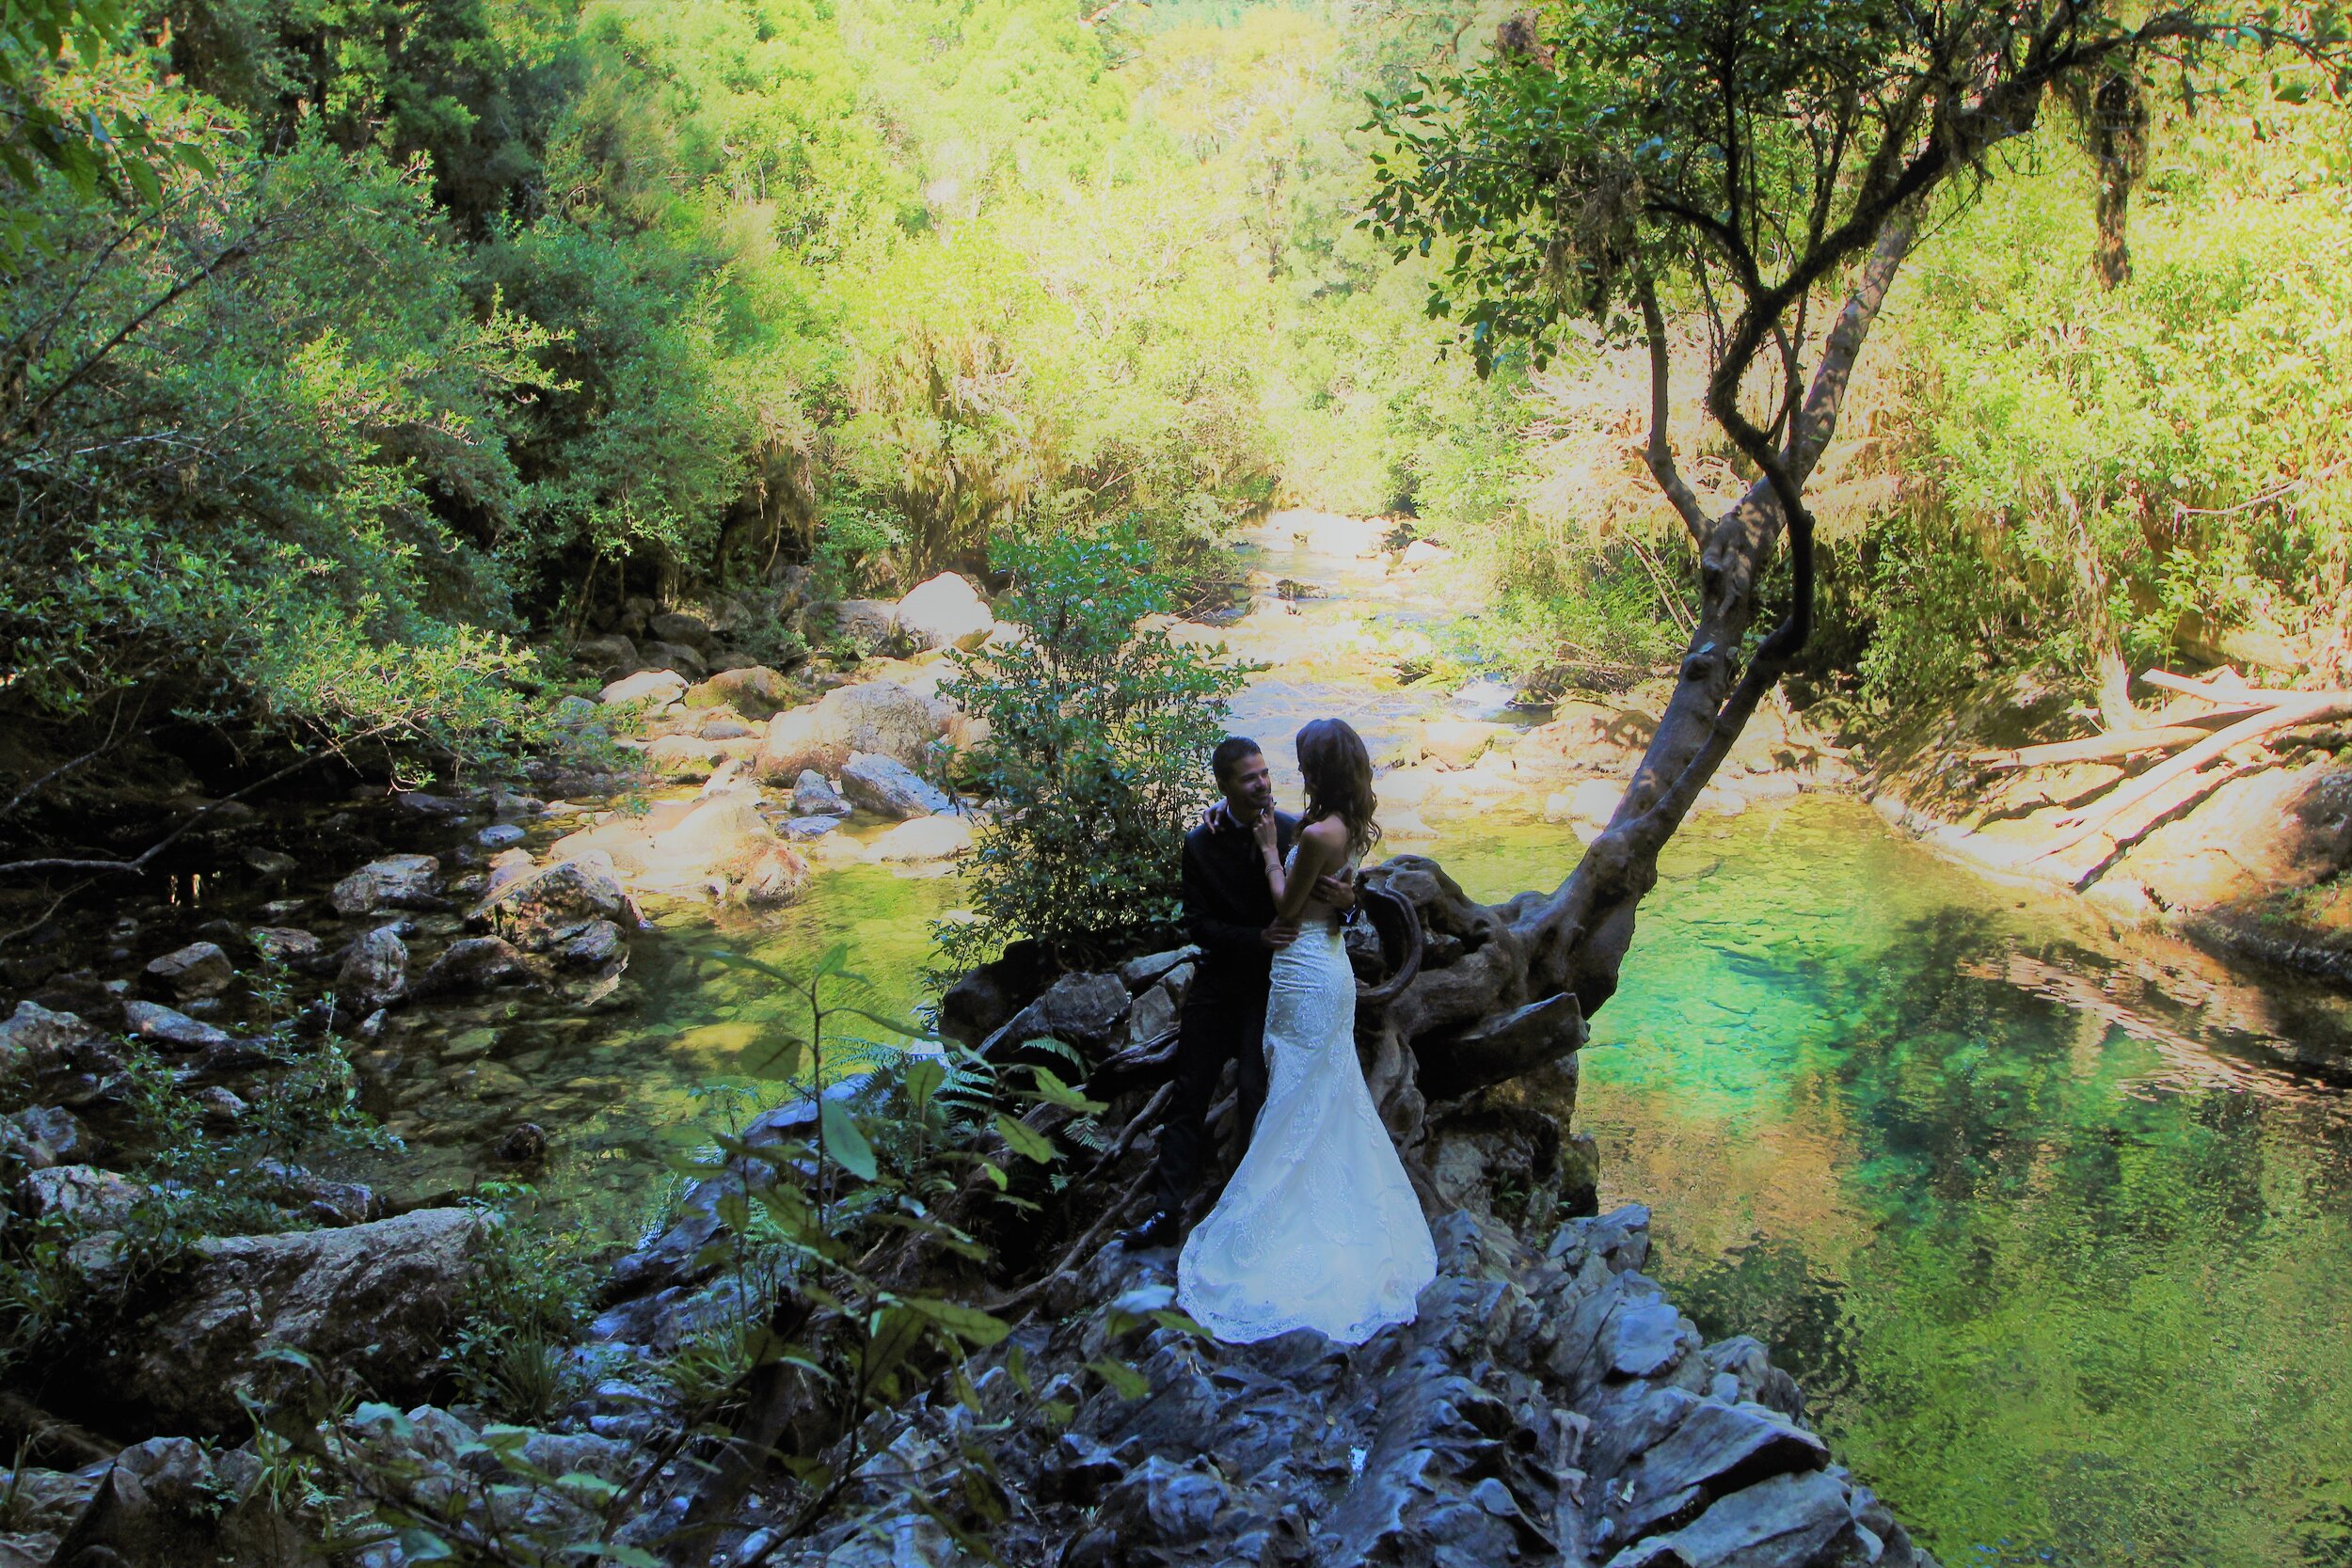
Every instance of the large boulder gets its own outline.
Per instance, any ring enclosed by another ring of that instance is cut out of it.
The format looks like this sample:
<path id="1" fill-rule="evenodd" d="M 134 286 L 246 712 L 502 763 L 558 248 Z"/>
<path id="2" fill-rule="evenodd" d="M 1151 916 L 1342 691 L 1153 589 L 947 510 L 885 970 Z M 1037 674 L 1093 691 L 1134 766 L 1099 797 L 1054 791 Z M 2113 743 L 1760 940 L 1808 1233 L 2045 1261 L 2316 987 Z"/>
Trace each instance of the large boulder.
<path id="1" fill-rule="evenodd" d="M 993 615 L 984 598 L 965 578 L 951 572 L 942 572 L 903 595 L 896 607 L 896 626 L 905 641 L 917 650 L 975 649 L 984 642 L 994 628 Z"/>
<path id="2" fill-rule="evenodd" d="M 932 815 L 903 822 L 879 836 L 866 847 L 867 860 L 880 863 L 919 863 L 957 859 L 974 847 L 971 819 L 957 815 Z"/>
<path id="3" fill-rule="evenodd" d="M 542 978 L 535 964 L 511 943 L 496 935 L 465 938 L 452 944 L 434 959 L 417 982 L 416 990 L 419 995 L 476 993 L 500 987 L 532 985 Z"/>
<path id="4" fill-rule="evenodd" d="M 634 923 L 635 912 L 609 853 L 588 850 L 510 880 L 491 893 L 467 915 L 469 927 L 493 927 L 526 951 L 543 951 L 560 932 L 598 918 L 627 925 Z"/>
<path id="5" fill-rule="evenodd" d="M 277 1402 L 311 1373 L 264 1353 L 281 1349 L 302 1353 L 332 1383 L 385 1400 L 421 1398 L 434 1375 L 485 1221 L 475 1210 L 433 1208 L 341 1229 L 200 1241 L 167 1301 L 116 1341 L 109 1383 L 119 1400 L 148 1426 L 195 1434 L 243 1433 L 250 1429 L 240 1393 L 265 1404 Z"/>
<path id="6" fill-rule="evenodd" d="M 686 645 L 700 651 L 707 649 L 712 641 L 711 629 L 702 618 L 687 612 L 674 610 L 654 614 L 648 618 L 646 628 L 652 638 L 661 642 Z"/>
<path id="7" fill-rule="evenodd" d="M 850 801 L 882 816 L 907 820 L 930 815 L 954 812 L 954 800 L 895 757 L 860 752 L 852 754 L 841 768 L 842 789 Z"/>
<path id="8" fill-rule="evenodd" d="M 780 783 L 809 769 L 837 774 L 855 752 L 886 755 L 912 766 L 922 766 L 949 725 L 953 710 L 946 704 L 918 694 L 895 682 L 877 681 L 838 689 L 815 704 L 774 715 L 756 761 L 761 779 Z"/>
<path id="9" fill-rule="evenodd" d="M 892 651 L 898 638 L 897 605 L 890 601 L 870 599 L 850 599 L 838 602 L 834 607 L 834 619 L 836 636 L 848 642 L 863 657 Z"/>
<path id="10" fill-rule="evenodd" d="M 795 693 L 788 678 L 767 666 L 754 665 L 720 672 L 684 693 L 689 707 L 728 706 L 750 719 L 765 720 L 787 706 Z"/>
<path id="11" fill-rule="evenodd" d="M 72 1011 L 54 1011 L 25 1000 L 5 1022 L 0 1022 L 0 1078 L 23 1086 L 37 1103 L 80 1107 L 106 1097 L 115 1090 L 125 1065 L 119 1042 Z"/>
<path id="12" fill-rule="evenodd" d="M 399 854 L 373 861 L 336 883 L 330 893 L 330 902 L 338 913 L 351 918 L 387 908 L 428 911 L 444 907 L 437 892 L 441 865 L 436 857 L 421 854 Z"/>
<path id="13" fill-rule="evenodd" d="M 688 684 L 684 676 L 671 670 L 649 670 L 627 676 L 605 687 L 598 692 L 598 701 L 607 705 L 647 705 L 658 708 L 681 696 Z"/>
<path id="14" fill-rule="evenodd" d="M 208 941 L 191 943 L 148 963 L 144 972 L 150 985 L 183 1001 L 215 996 L 228 989 L 234 980 L 234 970 L 226 952 L 218 944 Z"/>
<path id="15" fill-rule="evenodd" d="M 15 1203 L 20 1213 L 34 1219 L 74 1219 L 88 1229 L 119 1228 L 149 1190 L 117 1174 L 85 1164 L 57 1164 L 29 1173 L 19 1185 Z"/>
<path id="16" fill-rule="evenodd" d="M 0 1117 L 0 1164 L 26 1170 L 41 1170 L 62 1164 L 87 1164 L 98 1151 L 98 1140 L 78 1118 L 60 1107 L 36 1106 Z"/>

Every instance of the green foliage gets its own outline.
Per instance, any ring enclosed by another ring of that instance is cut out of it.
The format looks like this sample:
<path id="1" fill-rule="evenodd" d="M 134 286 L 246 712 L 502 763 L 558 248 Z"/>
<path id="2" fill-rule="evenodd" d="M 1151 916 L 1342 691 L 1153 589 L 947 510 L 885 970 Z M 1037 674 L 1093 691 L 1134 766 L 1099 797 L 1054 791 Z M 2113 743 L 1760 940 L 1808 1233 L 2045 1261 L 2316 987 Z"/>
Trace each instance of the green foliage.
<path id="1" fill-rule="evenodd" d="M 989 726 L 989 739 L 964 766 L 993 809 L 964 870 L 975 920 L 938 928 L 946 963 L 965 968 L 1019 937 L 1044 941 L 1074 961 L 1100 958 L 1176 919 L 1182 839 L 1213 793 L 1207 758 L 1221 735 L 1224 702 L 1245 677 L 1143 622 L 1168 609 L 1168 584 L 1152 571 L 1148 550 L 1133 532 L 1114 531 L 1094 538 L 1049 537 L 1005 546 L 997 559 L 1013 576 L 1013 590 L 998 612 L 1025 633 L 1004 646 L 957 656 L 958 676 L 941 689 Z"/>
<path id="2" fill-rule="evenodd" d="M 589 1241 L 564 1217 L 541 1207 L 529 1186 L 492 1185 L 478 1196 L 495 1222 L 488 1226 L 458 1305 L 458 1327 L 444 1358 L 465 1398 L 514 1421 L 542 1423 L 579 1392 L 580 1376 L 569 1353 L 588 1321 L 596 1274 Z"/>

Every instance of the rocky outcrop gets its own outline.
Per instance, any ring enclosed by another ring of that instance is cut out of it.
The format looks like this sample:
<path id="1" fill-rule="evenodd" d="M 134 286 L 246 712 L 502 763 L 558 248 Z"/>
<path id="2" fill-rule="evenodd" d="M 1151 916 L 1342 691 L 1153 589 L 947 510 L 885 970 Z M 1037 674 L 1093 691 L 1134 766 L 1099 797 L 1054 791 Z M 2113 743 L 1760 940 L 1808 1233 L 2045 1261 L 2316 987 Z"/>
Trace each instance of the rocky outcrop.
<path id="1" fill-rule="evenodd" d="M 54 1011 L 25 1000 L 5 1022 L 0 1022 L 0 1080 L 36 1105 L 78 1109 L 117 1097 L 126 1064 L 118 1042 L 72 1012 Z"/>
<path id="2" fill-rule="evenodd" d="M 1454 1212 L 1438 1221 L 1440 1275 L 1421 1296 L 1417 1320 L 1350 1349 L 1305 1330 L 1245 1347 L 1204 1340 L 1155 1317 L 1173 1305 L 1173 1253 L 1104 1248 L 1049 1302 L 1041 1321 L 977 1357 L 970 1370 L 980 1411 L 929 1396 L 893 1454 L 903 1465 L 952 1453 L 968 1425 L 1014 1418 L 996 1452 L 1005 1487 L 1025 1501 L 999 1544 L 1008 1560 L 1101 1568 L 1254 1562 L 1337 1568 L 1374 1563 L 1483 1568 L 1516 1562 L 1619 1568 L 1919 1568 L 1931 1563 L 1884 1506 L 1803 1426 L 1791 1386 L 1748 1339 L 1708 1345 L 1646 1275 L 1647 1212 L 1635 1207 L 1566 1223 L 1532 1247 L 1502 1225 Z M 843 1544 L 839 1531 L 777 1552 L 774 1561 L 813 1566 Z M 1140 1369 L 1146 1391 L 1135 1398 L 1091 1369 L 1122 1358 Z M 1057 1400 L 1072 1410 L 1065 1424 L 1019 1419 L 1020 1412 Z M 863 1501 L 889 1511 L 888 1493 L 868 1484 Z"/>
<path id="3" fill-rule="evenodd" d="M 105 1370 L 111 1398 L 151 1428 L 192 1434 L 242 1433 L 249 1427 L 239 1394 L 269 1403 L 287 1396 L 305 1375 L 304 1370 L 262 1354 L 278 1348 L 302 1353 L 333 1384 L 400 1401 L 422 1393 L 443 1344 L 484 1220 L 476 1211 L 438 1208 L 333 1230 L 199 1242 L 185 1272 L 170 1285 L 169 1299 L 119 1337 Z"/>
<path id="4" fill-rule="evenodd" d="M 496 929 L 525 951 L 542 951 L 554 944 L 560 936 L 594 920 L 634 925 L 634 909 L 608 853 L 591 850 L 515 878 L 493 891 L 467 915 L 469 925 Z"/>

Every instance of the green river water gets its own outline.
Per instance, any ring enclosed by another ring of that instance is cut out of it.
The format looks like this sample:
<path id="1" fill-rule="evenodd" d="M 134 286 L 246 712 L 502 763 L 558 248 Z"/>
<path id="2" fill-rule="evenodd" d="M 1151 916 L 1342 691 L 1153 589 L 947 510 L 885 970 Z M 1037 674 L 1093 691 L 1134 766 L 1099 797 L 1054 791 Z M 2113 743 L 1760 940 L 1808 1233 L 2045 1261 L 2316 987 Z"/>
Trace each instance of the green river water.
<path id="1" fill-rule="evenodd" d="M 1931 858 L 1849 799 L 1811 798 L 1691 822 L 1672 845 L 1614 999 L 1596 1016 L 1575 1117 L 1602 1149 L 1603 1206 L 1640 1200 L 1655 1211 L 1655 1272 L 1709 1336 L 1754 1333 L 1806 1386 L 1813 1420 L 1947 1564 L 2352 1565 L 2352 1384 L 2336 1359 L 2352 1344 L 2352 1121 L 2344 1112 L 2352 1008 L 2277 976 L 2253 976 L 2157 938 L 2118 939 L 2049 895 L 1998 888 Z M 828 872 L 782 917 L 713 927 L 708 911 L 674 911 L 635 948 L 632 1005 L 586 1020 L 478 1022 L 476 1043 L 395 1070 L 386 1113 L 426 1169 L 465 1180 L 489 1124 L 526 1113 L 558 1133 L 550 1189 L 617 1236 L 653 1217 L 666 1194 L 663 1160 L 725 1119 L 743 1051 L 798 1014 L 762 978 L 720 963 L 723 949 L 792 964 L 845 940 L 890 1007 L 921 1003 L 930 921 L 955 906 L 956 881 L 864 866 Z M 1397 847 L 1435 855 L 1479 897 L 1557 884 L 1581 848 L 1569 831 L 1514 809 L 1432 821 L 1436 839 Z M 1369 732 L 1428 707 L 1429 698 L 1308 668 L 1260 682 L 1236 717 L 1269 742 L 1317 711 L 1351 712 Z M 1278 547 L 1263 560 L 1287 577 L 1345 578 L 1345 563 Z M 1351 612 L 1408 637 L 1429 607 L 1369 602 Z"/>

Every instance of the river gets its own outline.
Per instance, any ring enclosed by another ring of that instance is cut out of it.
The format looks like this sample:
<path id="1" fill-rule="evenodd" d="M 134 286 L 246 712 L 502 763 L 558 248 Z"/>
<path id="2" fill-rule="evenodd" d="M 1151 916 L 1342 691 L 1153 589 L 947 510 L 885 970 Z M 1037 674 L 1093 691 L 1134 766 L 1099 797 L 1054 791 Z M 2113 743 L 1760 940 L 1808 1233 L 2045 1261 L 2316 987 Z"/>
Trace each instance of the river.
<path id="1" fill-rule="evenodd" d="M 1851 799 L 1808 797 L 1691 822 L 1671 846 L 1614 998 L 1596 1018 L 1576 1118 L 1601 1145 L 1604 1203 L 1647 1202 L 1656 1213 L 1656 1272 L 1708 1335 L 1756 1334 L 1807 1388 L 1816 1423 L 1947 1564 L 2352 1565 L 2352 1386 L 2333 1359 L 2352 1337 L 2352 1124 L 2340 1085 L 2352 1063 L 2344 999 L 2232 967 L 2161 938 L 2122 938 L 2051 895 L 1999 888 L 1934 859 Z M 466 1180 L 489 1123 L 525 1111 L 559 1132 L 553 1190 L 617 1234 L 649 1219 L 666 1196 L 660 1164 L 760 1097 L 739 1065 L 762 1037 L 803 1022 L 764 978 L 724 965 L 725 949 L 793 964 L 845 941 L 883 1007 L 908 1013 L 923 999 L 929 923 L 952 911 L 955 880 L 863 865 L 829 872 L 784 916 L 714 927 L 703 911 L 663 913 L 664 938 L 638 943 L 632 1005 L 585 1020 L 477 1020 L 483 1040 L 402 1077 L 380 1106 L 428 1170 Z M 1443 568 L 1394 579 L 1357 557 L 1347 524 L 1280 515 L 1243 553 L 1261 588 L 1243 618 L 1213 634 L 1270 663 L 1232 716 L 1287 765 L 1287 736 L 1308 717 L 1336 712 L 1359 723 L 1376 750 L 1431 712 L 1511 718 L 1492 686 L 1426 694 L 1394 678 L 1464 602 Z M 1557 884 L 1581 847 L 1519 801 L 1427 813 L 1429 836 L 1393 847 L 1435 855 L 1479 897 Z"/>

